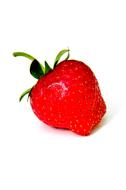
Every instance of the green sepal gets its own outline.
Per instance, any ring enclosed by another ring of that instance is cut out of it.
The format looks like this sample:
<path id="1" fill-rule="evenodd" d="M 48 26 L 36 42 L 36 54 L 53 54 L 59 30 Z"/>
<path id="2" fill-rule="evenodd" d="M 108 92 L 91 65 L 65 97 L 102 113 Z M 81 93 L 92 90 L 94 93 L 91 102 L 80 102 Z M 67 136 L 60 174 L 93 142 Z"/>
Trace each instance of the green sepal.
<path id="1" fill-rule="evenodd" d="M 35 58 L 29 54 L 22 52 L 14 52 L 13 55 L 14 57 L 21 56 L 29 59 L 33 61 Z"/>
<path id="2" fill-rule="evenodd" d="M 22 100 L 24 96 L 28 94 L 29 95 L 30 91 L 31 93 L 32 88 L 30 88 L 28 89 L 22 93 L 19 99 L 20 102 Z M 30 96 L 28 96 L 28 97 L 29 97 Z"/>
<path id="3" fill-rule="evenodd" d="M 46 61 L 45 62 L 45 73 L 46 75 L 49 71 L 53 70 L 52 69 Z"/>
<path id="4" fill-rule="evenodd" d="M 43 73 L 45 73 L 45 67 L 41 64 L 40 63 Z"/>
<path id="5" fill-rule="evenodd" d="M 31 74 L 34 78 L 39 79 L 43 76 L 44 76 L 44 72 L 42 68 L 42 65 L 35 59 L 34 59 L 31 64 L 30 68 L 30 72 Z"/>
<path id="6" fill-rule="evenodd" d="M 66 56 L 65 60 L 68 60 L 70 55 L 69 52 L 71 50 L 67 49 L 64 49 L 60 51 L 57 55 L 54 62 L 54 69 L 55 67 L 59 62 L 62 56 L 66 53 L 68 53 L 67 58 Z"/>

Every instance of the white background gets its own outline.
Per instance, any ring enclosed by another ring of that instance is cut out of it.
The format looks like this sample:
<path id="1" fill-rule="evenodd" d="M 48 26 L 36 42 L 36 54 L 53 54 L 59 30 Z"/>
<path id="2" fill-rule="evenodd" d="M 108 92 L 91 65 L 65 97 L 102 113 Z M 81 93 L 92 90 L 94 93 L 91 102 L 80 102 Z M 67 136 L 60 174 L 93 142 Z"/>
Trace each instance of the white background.
<path id="1" fill-rule="evenodd" d="M 76 0 L 72 1 L 66 0 L 62 1 L 58 0 L 24 0 L 20 1 L 16 0 L 1 0 L 0 3 L 0 190 L 67 190 L 71 189 L 84 190 L 104 190 L 109 189 L 126 190 L 126 184 L 126 119 L 126 52 L 126 9 L 125 0 Z M 98 79 L 102 93 L 107 105 L 107 112 L 102 126 L 91 135 L 87 137 L 82 137 L 68 131 L 54 129 L 46 126 L 39 121 L 33 113 L 25 98 L 20 104 L 18 100 L 19 95 L 26 89 L 32 86 L 36 81 L 29 75 L 29 69 L 30 61 L 24 58 L 15 58 L 11 56 L 14 51 L 24 51 L 35 56 L 41 61 L 47 59 L 52 66 L 56 54 L 62 49 L 68 47 L 71 49 L 71 58 L 82 60 L 91 67 Z"/>

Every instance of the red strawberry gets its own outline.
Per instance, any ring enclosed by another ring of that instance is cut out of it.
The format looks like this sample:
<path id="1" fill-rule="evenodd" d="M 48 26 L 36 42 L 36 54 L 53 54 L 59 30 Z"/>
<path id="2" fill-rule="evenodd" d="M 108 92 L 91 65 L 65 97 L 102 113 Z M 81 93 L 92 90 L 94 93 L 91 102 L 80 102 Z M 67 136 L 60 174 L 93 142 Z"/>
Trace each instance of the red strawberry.
<path id="1" fill-rule="evenodd" d="M 19 52 L 14 53 L 14 56 L 22 55 L 31 59 L 32 63 L 30 69 L 31 74 L 35 77 L 39 79 L 37 83 L 33 88 L 29 89 L 23 93 L 20 99 L 21 100 L 25 94 L 29 93 L 31 106 L 34 112 L 39 119 L 45 123 L 51 126 L 58 128 L 64 128 L 69 129 L 80 135 L 89 135 L 94 127 L 100 122 L 102 118 L 106 111 L 106 106 L 101 94 L 97 80 L 95 76 L 91 70 L 87 65 L 80 61 L 72 60 L 68 60 L 69 54 L 69 50 L 63 50 L 56 56 L 54 67 L 53 71 L 45 61 L 45 68 L 43 68 L 37 60 L 30 55 Z M 57 65 L 62 55 L 68 51 L 68 57 Z"/>

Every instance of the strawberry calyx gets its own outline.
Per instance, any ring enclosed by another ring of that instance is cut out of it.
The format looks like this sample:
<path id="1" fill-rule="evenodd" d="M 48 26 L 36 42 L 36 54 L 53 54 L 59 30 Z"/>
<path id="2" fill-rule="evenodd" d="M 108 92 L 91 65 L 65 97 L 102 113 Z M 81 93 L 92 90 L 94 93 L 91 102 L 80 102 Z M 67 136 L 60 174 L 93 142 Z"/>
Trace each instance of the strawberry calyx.
<path id="1" fill-rule="evenodd" d="M 40 78 L 44 76 L 48 73 L 54 69 L 55 69 L 56 65 L 60 62 L 61 57 L 66 53 L 67 53 L 67 57 L 63 60 L 68 60 L 70 55 L 69 52 L 71 50 L 67 49 L 64 49 L 60 51 L 57 55 L 55 59 L 53 68 L 51 68 L 49 64 L 48 65 L 47 61 L 44 62 L 44 66 L 34 57 L 32 55 L 22 52 L 14 52 L 13 55 L 15 57 L 20 56 L 30 59 L 32 61 L 30 67 L 30 74 L 35 78 L 39 80 Z M 23 92 L 20 97 L 19 100 L 20 101 L 22 100 L 24 96 L 28 94 L 28 99 L 29 97 L 33 87 L 32 87 L 28 89 Z"/>

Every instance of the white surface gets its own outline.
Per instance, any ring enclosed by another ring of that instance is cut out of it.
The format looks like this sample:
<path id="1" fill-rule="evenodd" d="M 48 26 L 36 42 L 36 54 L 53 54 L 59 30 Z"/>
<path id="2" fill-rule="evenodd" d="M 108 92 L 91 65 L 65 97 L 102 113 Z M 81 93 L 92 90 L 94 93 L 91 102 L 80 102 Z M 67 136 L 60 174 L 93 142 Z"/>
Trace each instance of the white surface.
<path id="1" fill-rule="evenodd" d="M 12 0 L 0 0 L 0 67 L 0 85 L 1 87 L 0 100 L 0 190 L 59 190 L 67 190 L 71 189 L 86 190 L 104 190 L 109 189 L 126 190 L 126 184 L 125 180 L 126 172 L 126 150 L 125 146 L 126 142 L 126 84 L 125 86 L 126 78 L 126 21 L 125 23 L 126 14 L 125 1 L 121 0 L 107 0 L 83 1 L 79 0 L 71 1 L 45 0 L 37 1 L 24 0 L 20 1 Z M 21 92 L 36 83 L 29 74 L 29 61 L 23 58 L 12 58 L 12 52 L 17 51 L 24 51 L 34 55 L 40 60 L 47 60 L 52 64 L 55 56 L 58 51 L 67 47 L 71 48 L 71 58 L 78 59 L 86 62 L 91 67 L 98 79 L 100 84 L 101 90 L 107 105 L 107 109 L 106 120 L 100 129 L 88 137 L 82 137 L 70 132 L 62 130 L 57 130 L 43 125 L 34 115 L 25 98 L 19 105 L 18 98 Z"/>

